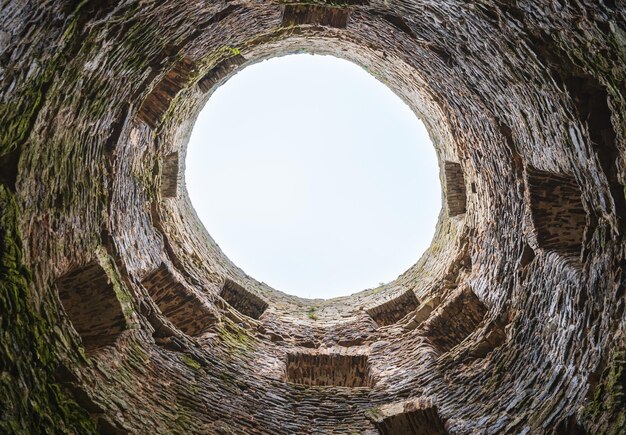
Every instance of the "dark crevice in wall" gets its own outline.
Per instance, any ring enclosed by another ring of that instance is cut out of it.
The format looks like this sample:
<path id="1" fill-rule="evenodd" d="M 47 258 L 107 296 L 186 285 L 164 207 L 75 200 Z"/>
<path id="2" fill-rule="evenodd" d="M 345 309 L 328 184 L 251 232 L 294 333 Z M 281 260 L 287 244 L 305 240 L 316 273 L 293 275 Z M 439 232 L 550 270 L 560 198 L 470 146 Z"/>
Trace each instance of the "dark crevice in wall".
<path id="1" fill-rule="evenodd" d="M 456 63 L 453 57 L 449 51 L 445 47 L 439 46 L 433 44 L 428 47 L 432 52 L 436 54 L 440 59 L 447 67 L 452 68 L 456 65 Z"/>
<path id="2" fill-rule="evenodd" d="M 376 322 L 378 326 L 384 326 L 396 323 L 419 306 L 419 301 L 412 290 L 406 290 L 398 296 L 390 300 L 366 310 L 369 316 Z"/>
<path id="3" fill-rule="evenodd" d="M 414 33 L 411 29 L 402 18 L 392 14 L 386 13 L 380 13 L 376 15 L 378 15 L 384 20 L 388 22 L 388 23 L 402 32 L 414 40 L 416 39 L 416 35 Z"/>
<path id="4" fill-rule="evenodd" d="M 286 375 L 286 381 L 294 383 L 315 386 L 368 387 L 373 386 L 373 381 L 370 377 L 368 356 L 363 354 L 353 354 L 295 352 L 287 354 Z"/>
<path id="5" fill-rule="evenodd" d="M 534 259 L 536 255 L 533 249 L 526 243 L 524 243 L 524 245 L 522 249 L 522 252 L 519 259 L 519 266 L 520 268 L 524 268 L 530 264 Z"/>
<path id="6" fill-rule="evenodd" d="M 94 261 L 84 266 L 75 269 L 64 275 L 56 281 L 59 297 L 66 313 L 74 328 L 80 336 L 86 351 L 94 353 L 103 347 L 113 345 L 121 333 L 127 329 L 126 320 L 115 290 L 108 275 L 98 261 Z"/>
<path id="7" fill-rule="evenodd" d="M 226 279 L 222 289 L 220 295 L 226 302 L 238 311 L 243 314 L 254 319 L 259 319 L 268 306 L 267 302 L 249 291 L 239 284 L 229 279 Z"/>
<path id="8" fill-rule="evenodd" d="M 15 192 L 16 184 L 18 173 L 18 167 L 20 155 L 20 149 L 15 149 L 5 154 L 0 156 L 0 183 L 6 185 L 11 191 Z"/>
<path id="9" fill-rule="evenodd" d="M 196 336 L 206 331 L 216 322 L 217 318 L 213 310 L 171 272 L 167 265 L 163 263 L 156 269 L 142 279 L 142 284 L 162 313 L 172 324 L 187 335 Z"/>

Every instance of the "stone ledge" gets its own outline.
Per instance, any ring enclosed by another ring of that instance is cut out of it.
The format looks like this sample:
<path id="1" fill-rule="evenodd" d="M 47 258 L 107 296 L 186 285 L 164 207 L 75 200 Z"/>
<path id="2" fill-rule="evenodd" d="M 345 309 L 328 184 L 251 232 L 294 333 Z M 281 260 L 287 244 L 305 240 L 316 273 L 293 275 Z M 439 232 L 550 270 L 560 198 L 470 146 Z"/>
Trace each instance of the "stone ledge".
<path id="1" fill-rule="evenodd" d="M 406 290 L 394 298 L 366 310 L 367 314 L 376 322 L 378 326 L 384 326 L 396 323 L 418 307 L 419 301 L 412 290 Z"/>
<path id="2" fill-rule="evenodd" d="M 252 293 L 239 284 L 227 278 L 219 295 L 231 306 L 241 313 L 254 319 L 259 319 L 264 312 L 268 308 L 268 303 L 256 295 Z"/>
<path id="3" fill-rule="evenodd" d="M 163 314 L 173 325 L 186 334 L 192 336 L 200 335 L 215 323 L 217 316 L 213 309 L 173 274 L 163 262 L 159 267 L 151 272 L 142 279 L 142 284 Z"/>

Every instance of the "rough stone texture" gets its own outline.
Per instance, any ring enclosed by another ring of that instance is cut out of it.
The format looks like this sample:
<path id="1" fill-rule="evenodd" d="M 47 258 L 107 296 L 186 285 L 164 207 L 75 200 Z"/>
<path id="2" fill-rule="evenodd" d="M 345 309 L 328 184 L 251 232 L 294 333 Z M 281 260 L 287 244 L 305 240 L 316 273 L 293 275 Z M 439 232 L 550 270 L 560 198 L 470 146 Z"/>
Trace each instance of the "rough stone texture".
<path id="1" fill-rule="evenodd" d="M 193 336 L 200 334 L 212 326 L 216 320 L 216 313 L 209 304 L 202 299 L 202 295 L 198 294 L 173 274 L 165 263 L 142 279 L 142 284 L 163 315 L 175 326 L 186 334 Z"/>
<path id="2" fill-rule="evenodd" d="M 474 293 L 469 286 L 455 291 L 444 304 L 437 308 L 422 325 L 422 335 L 427 338 L 440 350 L 446 352 L 461 342 L 476 330 L 478 326 L 483 319 L 487 310 L 486 308 Z"/>
<path id="3" fill-rule="evenodd" d="M 418 398 L 382 406 L 370 413 L 371 418 L 375 423 L 378 429 L 382 435 L 439 435 L 447 433 L 445 429 L 444 425 L 439 416 L 436 408 L 429 399 L 423 398 Z"/>
<path id="4" fill-rule="evenodd" d="M 180 162 L 178 153 L 172 153 L 164 157 L 163 162 L 161 192 L 162 198 L 175 198 L 178 192 L 179 182 L 181 178 L 180 173 Z"/>
<path id="5" fill-rule="evenodd" d="M 259 319 L 268 306 L 266 302 L 256 295 L 248 291 L 244 287 L 229 279 L 227 279 L 224 284 L 220 296 L 234 308 L 241 313 L 254 319 Z"/>
<path id="6" fill-rule="evenodd" d="M 581 251 L 586 219 L 586 214 L 582 203 L 581 192 L 574 178 L 563 174 L 554 174 L 542 171 L 528 166 L 527 171 L 527 185 L 528 199 L 537 245 L 545 249 L 555 251 L 567 256 L 579 257 Z"/>
<path id="7" fill-rule="evenodd" d="M 455 162 L 445 161 L 444 164 L 445 192 L 446 203 L 449 216 L 455 216 L 466 212 L 466 189 L 465 182 L 461 165 Z"/>
<path id="8" fill-rule="evenodd" d="M 367 387 L 372 386 L 373 382 L 369 375 L 368 355 L 355 353 L 335 352 L 325 352 L 305 351 L 307 352 L 287 353 L 286 381 L 305 385 L 318 386 L 361 387 Z"/>
<path id="9" fill-rule="evenodd" d="M 107 1 L 7 1 L 0 6 L 0 326 L 0 431 L 4 433 L 377 433 L 369 411 L 419 397 L 429 397 L 448 433 L 625 433 L 624 393 L 626 225 L 626 38 L 624 1 L 509 1 L 419 0 L 286 3 L 281 2 Z M 465 213 L 451 217 L 443 210 L 431 247 L 418 262 L 392 283 L 329 301 L 301 299 L 279 292 L 245 274 L 227 259 L 198 220 L 184 187 L 181 164 L 176 195 L 164 195 L 166 157 L 178 153 L 180 164 L 195 118 L 216 87 L 246 65 L 268 58 L 303 51 L 336 55 L 360 64 L 399 95 L 425 121 L 437 151 L 445 195 L 450 195 L 444 162 L 458 162 L 466 188 Z M 55 282 L 96 258 L 110 281 L 128 327 L 112 343 L 87 354 L 70 314 L 61 304 Z M 288 354 L 367 354 L 368 376 L 375 380 L 369 387 L 311 386 L 287 382 Z M 185 310 L 199 301 L 214 313 L 208 327 L 199 334 L 187 332 L 168 317 L 141 281 L 164 263 L 190 298 L 175 292 L 170 301 Z M 422 304 L 395 323 L 379 328 L 365 310 L 392 299 L 399 286 L 414 292 Z M 240 313 L 218 295 L 228 278 L 268 304 L 259 320 Z"/>
<path id="10" fill-rule="evenodd" d="M 105 271 L 96 260 L 89 264 L 71 271 L 56 281 L 59 297 L 71 323 L 81 337 L 82 343 L 86 350 L 94 351 L 103 346 L 114 344 L 119 335 L 127 328 L 126 319 L 112 283 Z"/>
<path id="11" fill-rule="evenodd" d="M 412 290 L 406 290 L 399 295 L 383 303 L 367 309 L 368 315 L 380 326 L 386 326 L 397 322 L 419 306 L 419 301 Z"/>

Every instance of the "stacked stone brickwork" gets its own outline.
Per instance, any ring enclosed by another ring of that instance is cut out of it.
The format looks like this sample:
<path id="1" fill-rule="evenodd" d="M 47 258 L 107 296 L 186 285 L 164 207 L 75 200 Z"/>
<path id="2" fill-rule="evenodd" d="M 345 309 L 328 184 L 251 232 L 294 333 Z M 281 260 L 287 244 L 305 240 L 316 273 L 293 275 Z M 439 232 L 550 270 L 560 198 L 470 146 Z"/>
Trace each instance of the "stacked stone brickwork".
<path id="1" fill-rule="evenodd" d="M 0 10 L 0 433 L 45 433 L 370 434 L 407 431 L 436 433 L 619 434 L 626 432 L 625 371 L 626 241 L 626 8 L 623 1 L 463 0 L 210 2 L 185 0 L 61 1 L 9 0 Z M 329 301 L 293 297 L 249 276 L 229 260 L 199 221 L 185 188 L 183 170 L 187 143 L 197 115 L 218 86 L 246 66 L 273 57 L 303 52 L 338 56 L 360 65 L 390 88 L 425 122 L 438 156 L 444 206 L 429 250 L 393 282 Z"/>
<path id="2" fill-rule="evenodd" d="M 384 326 L 396 323 L 409 313 L 417 308 L 419 304 L 419 302 L 412 290 L 406 290 L 399 295 L 379 305 L 372 307 L 367 310 L 368 315 L 373 318 L 376 323 L 380 326 Z"/>

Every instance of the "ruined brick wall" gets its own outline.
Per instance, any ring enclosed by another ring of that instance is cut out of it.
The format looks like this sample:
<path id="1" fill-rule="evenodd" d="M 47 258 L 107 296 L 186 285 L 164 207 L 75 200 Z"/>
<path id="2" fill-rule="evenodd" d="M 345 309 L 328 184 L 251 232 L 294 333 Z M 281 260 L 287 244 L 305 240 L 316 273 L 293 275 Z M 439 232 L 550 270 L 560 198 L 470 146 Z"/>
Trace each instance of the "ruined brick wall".
<path id="1" fill-rule="evenodd" d="M 0 13 L 0 327 L 0 432 L 15 433 L 68 432 L 153 433 L 624 433 L 626 423 L 624 396 L 626 224 L 626 7 L 623 1 L 598 2 L 416 0 L 398 1 L 290 2 L 94 1 L 24 1 L 5 2 Z M 431 247 L 417 263 L 392 283 L 329 301 L 297 299 L 256 281 L 226 258 L 195 215 L 184 186 L 184 151 L 197 114 L 217 86 L 252 62 L 303 50 L 339 56 L 358 63 L 390 87 L 425 121 L 437 150 L 445 202 Z"/>

